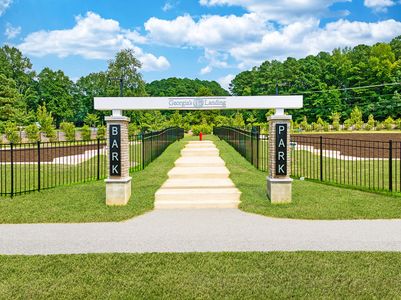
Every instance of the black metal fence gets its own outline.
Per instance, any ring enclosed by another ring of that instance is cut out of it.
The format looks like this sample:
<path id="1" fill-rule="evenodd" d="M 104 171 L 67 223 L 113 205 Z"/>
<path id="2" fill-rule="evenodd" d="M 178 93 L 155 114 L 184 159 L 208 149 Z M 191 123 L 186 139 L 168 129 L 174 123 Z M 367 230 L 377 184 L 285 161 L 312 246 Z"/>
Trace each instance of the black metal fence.
<path id="1" fill-rule="evenodd" d="M 291 172 L 294 177 L 305 178 L 347 186 L 351 186 L 371 190 L 378 191 L 401 192 L 401 141 L 375 141 L 342 139 L 319 136 L 304 136 L 296 135 L 291 137 L 292 143 L 292 157 Z"/>
<path id="2" fill-rule="evenodd" d="M 291 135 L 291 175 L 296 178 L 303 178 L 375 191 L 401 192 L 401 141 L 374 141 L 342 139 L 319 136 L 313 136 Z M 257 168 L 263 171 L 268 172 L 268 154 L 269 148 L 267 135 L 259 134 L 257 130 L 249 131 L 231 127 L 214 127 L 214 134 L 234 147 L 237 151 Z"/>
<path id="3" fill-rule="evenodd" d="M 213 134 L 217 136 L 221 139 L 225 141 L 229 144 L 246 159 L 252 164 L 259 169 L 259 159 L 260 155 L 259 142 L 260 136 L 258 127 L 253 127 L 251 131 L 247 131 L 239 128 L 224 126 L 222 127 L 217 127 L 213 128 Z"/>
<path id="4" fill-rule="evenodd" d="M 164 150 L 172 143 L 184 137 L 184 129 L 177 127 L 172 127 L 159 131 L 142 134 L 142 168 L 144 168 L 151 162 L 163 153 Z"/>
<path id="5" fill-rule="evenodd" d="M 98 180 L 106 178 L 107 174 L 106 140 L 101 139 L 86 141 L 58 142 L 44 142 L 0 145 L 0 196 L 12 196 L 51 188 L 59 186 Z M 183 137 L 184 131 L 179 128 L 169 128 L 159 131 L 129 136 L 130 145 L 129 149 L 130 171 L 132 172 L 141 170 L 160 155 L 170 144 Z"/>

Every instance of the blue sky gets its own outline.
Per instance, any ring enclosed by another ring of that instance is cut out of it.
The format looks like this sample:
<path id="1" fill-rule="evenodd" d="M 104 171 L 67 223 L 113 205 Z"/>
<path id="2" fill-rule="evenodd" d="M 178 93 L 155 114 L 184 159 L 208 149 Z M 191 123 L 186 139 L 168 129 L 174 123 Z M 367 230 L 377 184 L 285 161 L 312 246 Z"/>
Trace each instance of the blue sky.
<path id="1" fill-rule="evenodd" d="M 401 34 L 401 0 L 212 0 L 112 0 L 0 0 L 0 43 L 17 46 L 33 63 L 35 70 L 39 71 L 45 66 L 62 70 L 73 79 L 94 72 L 106 69 L 107 61 L 121 48 L 133 48 L 144 65 L 142 72 L 146 81 L 174 76 L 216 80 L 226 86 L 235 74 L 259 64 L 266 60 L 277 59 L 282 60 L 289 56 L 298 58 L 339 47 L 354 46 L 361 43 L 372 44 L 382 41 L 388 41 Z"/>

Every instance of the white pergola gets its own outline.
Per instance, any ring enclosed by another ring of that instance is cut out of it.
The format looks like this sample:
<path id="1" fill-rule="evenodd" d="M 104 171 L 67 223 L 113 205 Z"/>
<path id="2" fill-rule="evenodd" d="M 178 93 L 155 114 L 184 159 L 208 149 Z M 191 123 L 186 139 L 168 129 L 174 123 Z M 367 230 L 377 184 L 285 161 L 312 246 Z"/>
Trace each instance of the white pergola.
<path id="1" fill-rule="evenodd" d="M 112 166 L 111 162 L 119 165 L 121 172 L 117 177 L 110 170 L 109 177 L 106 181 L 106 204 L 111 205 L 126 205 L 131 195 L 131 178 L 129 174 L 129 150 L 128 127 L 129 118 L 122 116 L 123 110 L 226 110 L 249 109 L 275 109 L 275 115 L 269 118 L 269 144 L 274 145 L 275 151 L 269 151 L 269 175 L 267 179 L 267 193 L 273 203 L 291 202 L 291 179 L 288 172 L 282 175 L 276 172 L 274 166 L 279 163 L 283 164 L 281 170 L 289 167 L 289 136 L 286 131 L 290 126 L 291 117 L 284 114 L 284 109 L 297 109 L 303 107 L 303 96 L 229 96 L 225 97 L 95 97 L 94 102 L 95 110 L 112 111 L 112 116 L 106 118 L 109 136 L 108 146 L 116 144 L 113 150 L 117 151 L 115 155 L 118 159 L 113 160 L 113 155 L 109 159 L 109 167 Z M 117 133 L 113 136 L 110 132 L 110 128 Z"/>

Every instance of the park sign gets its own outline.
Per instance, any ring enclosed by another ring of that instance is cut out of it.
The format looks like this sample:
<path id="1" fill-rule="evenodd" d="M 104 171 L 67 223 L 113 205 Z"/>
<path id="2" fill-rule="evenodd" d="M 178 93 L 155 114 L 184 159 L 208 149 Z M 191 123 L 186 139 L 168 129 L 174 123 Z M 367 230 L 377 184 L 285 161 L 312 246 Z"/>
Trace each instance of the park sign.
<path id="1" fill-rule="evenodd" d="M 276 124 L 276 175 L 283 176 L 287 175 L 287 124 L 283 123 L 285 124 Z"/>
<path id="2" fill-rule="evenodd" d="M 110 165 L 109 163 L 110 171 L 110 176 L 121 176 L 121 125 L 110 125 L 109 128 L 109 155 Z"/>
<path id="3" fill-rule="evenodd" d="M 94 102 L 94 108 L 97 110 L 114 110 L 118 111 L 127 110 L 213 110 L 236 109 L 293 109 L 302 108 L 303 104 L 303 96 L 238 96 L 216 97 L 95 97 Z"/>

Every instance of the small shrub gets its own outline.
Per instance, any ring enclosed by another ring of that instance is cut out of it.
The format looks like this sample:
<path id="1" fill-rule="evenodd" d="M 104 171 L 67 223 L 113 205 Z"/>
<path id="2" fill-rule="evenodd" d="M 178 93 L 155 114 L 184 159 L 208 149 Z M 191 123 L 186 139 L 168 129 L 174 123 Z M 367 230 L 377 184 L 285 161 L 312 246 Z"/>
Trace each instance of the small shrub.
<path id="1" fill-rule="evenodd" d="M 106 134 L 106 128 L 103 124 L 102 126 L 99 126 L 97 132 L 97 138 L 102 139 L 104 139 Z"/>
<path id="2" fill-rule="evenodd" d="M 74 141 L 75 139 L 75 126 L 73 123 L 69 122 L 63 122 L 60 124 L 60 128 L 65 134 L 66 140 L 69 141 Z"/>
<path id="3" fill-rule="evenodd" d="M 354 130 L 362 130 L 364 124 L 363 121 L 357 121 L 354 126 Z"/>
<path id="4" fill-rule="evenodd" d="M 355 106 L 350 115 L 351 125 L 354 125 L 358 123 L 359 122 L 363 122 L 362 119 L 362 111 L 356 106 Z"/>
<path id="5" fill-rule="evenodd" d="M 344 122 L 344 129 L 346 130 L 348 130 L 352 127 L 353 123 L 352 125 L 352 120 L 350 119 L 346 119 Z"/>
<path id="6" fill-rule="evenodd" d="M 39 141 L 39 129 L 37 125 L 35 124 L 30 124 L 32 125 L 28 125 L 25 129 L 26 134 L 29 141 L 30 142 L 35 142 Z"/>
<path id="7" fill-rule="evenodd" d="M 194 125 L 192 128 L 192 134 L 198 136 L 202 131 L 202 134 L 211 134 L 212 132 L 212 127 L 210 125 L 204 124 L 200 124 L 202 125 Z"/>
<path id="8" fill-rule="evenodd" d="M 99 117 L 95 114 L 88 113 L 84 119 L 84 123 L 89 126 L 92 127 L 96 127 L 99 122 Z"/>
<path id="9" fill-rule="evenodd" d="M 7 140 L 11 143 L 20 143 L 20 137 L 18 129 L 15 123 L 11 122 L 7 122 L 5 126 L 5 132 Z"/>
<path id="10" fill-rule="evenodd" d="M 367 130 L 371 130 L 374 129 L 375 125 L 376 121 L 375 123 L 374 117 L 371 113 L 368 118 L 368 119 L 367 123 L 365 127 Z"/>
<path id="11" fill-rule="evenodd" d="M 395 120 L 395 124 L 397 129 L 401 129 L 401 118 L 399 118 Z"/>
<path id="12" fill-rule="evenodd" d="M 393 128 L 394 121 L 392 117 L 389 117 L 383 122 L 386 129 L 388 130 L 392 130 Z"/>
<path id="13" fill-rule="evenodd" d="M 323 125 L 321 123 L 317 122 L 313 122 L 312 125 L 313 131 L 319 132 L 323 130 Z"/>
<path id="14" fill-rule="evenodd" d="M 52 141 L 55 140 L 56 135 L 56 131 L 54 125 L 53 126 L 54 120 L 50 112 L 48 113 L 45 105 L 38 107 L 37 116 L 39 122 L 41 126 L 41 130 L 46 136 L 48 138 Z"/>
<path id="15" fill-rule="evenodd" d="M 331 117 L 332 121 L 332 129 L 336 131 L 339 131 L 340 129 L 340 122 L 341 114 L 337 112 L 333 112 Z"/>
<path id="16" fill-rule="evenodd" d="M 189 132 L 191 129 L 191 125 L 188 123 L 184 123 L 183 128 L 185 132 Z"/>
<path id="17" fill-rule="evenodd" d="M 81 136 L 82 140 L 90 140 L 91 138 L 91 129 L 88 125 L 84 125 L 81 129 Z"/>
<path id="18" fill-rule="evenodd" d="M 234 117 L 233 122 L 233 126 L 236 127 L 242 128 L 246 125 L 245 124 L 242 113 L 238 112 L 237 112 Z"/>
<path id="19" fill-rule="evenodd" d="M 141 131 L 140 130 L 136 124 L 134 123 L 129 123 L 128 128 L 128 132 L 129 136 L 132 136 L 137 134 Z"/>
<path id="20" fill-rule="evenodd" d="M 377 131 L 384 130 L 385 128 L 385 124 L 382 122 L 378 122 L 376 128 Z"/>
<path id="21" fill-rule="evenodd" d="M 300 129 L 305 130 L 303 131 L 307 131 L 307 132 L 312 130 L 312 126 L 309 124 L 308 123 L 306 115 L 305 117 L 304 115 L 303 120 L 299 125 Z"/>

